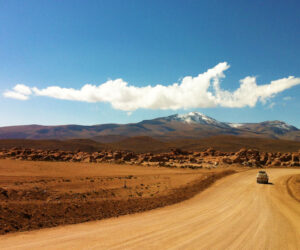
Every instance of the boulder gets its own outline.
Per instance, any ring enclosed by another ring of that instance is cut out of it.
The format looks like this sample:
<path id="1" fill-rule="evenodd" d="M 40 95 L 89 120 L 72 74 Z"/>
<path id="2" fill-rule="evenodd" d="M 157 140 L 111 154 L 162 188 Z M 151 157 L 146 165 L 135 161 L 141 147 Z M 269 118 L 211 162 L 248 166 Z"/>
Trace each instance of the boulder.
<path id="1" fill-rule="evenodd" d="M 233 162 L 230 158 L 226 157 L 224 157 L 223 159 L 222 157 L 222 162 L 226 164 L 232 164 Z"/>
<path id="2" fill-rule="evenodd" d="M 291 156 L 291 161 L 295 162 L 299 162 L 299 154 L 295 153 L 294 152 Z"/>
<path id="3" fill-rule="evenodd" d="M 240 156 L 246 157 L 247 151 L 247 149 L 245 148 L 240 149 L 237 153 L 236 151 L 235 155 Z"/>
<path id="4" fill-rule="evenodd" d="M 281 166 L 281 162 L 279 158 L 274 159 L 271 163 L 271 166 Z"/>
<path id="5" fill-rule="evenodd" d="M 125 161 L 129 161 L 133 159 L 136 159 L 137 157 L 135 153 L 131 152 L 129 153 L 128 153 L 124 156 L 123 157 L 124 162 Z"/>
<path id="6" fill-rule="evenodd" d="M 291 160 L 292 158 L 291 154 L 287 153 L 289 154 L 284 154 L 281 156 L 279 158 L 281 162 L 287 162 Z"/>
<path id="7" fill-rule="evenodd" d="M 174 148 L 176 149 L 171 149 L 172 153 L 176 155 L 187 155 L 190 154 L 186 151 L 184 151 L 178 148 Z"/>

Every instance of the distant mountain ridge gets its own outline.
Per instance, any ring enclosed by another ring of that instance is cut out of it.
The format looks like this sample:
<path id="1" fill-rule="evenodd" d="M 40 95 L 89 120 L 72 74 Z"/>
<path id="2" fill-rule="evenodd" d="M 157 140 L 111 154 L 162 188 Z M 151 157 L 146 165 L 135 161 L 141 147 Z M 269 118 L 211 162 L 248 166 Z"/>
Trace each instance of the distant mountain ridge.
<path id="1" fill-rule="evenodd" d="M 89 126 L 73 125 L 46 126 L 38 125 L 28 125 L 20 126 L 0 127 L 0 139 L 59 139 L 57 140 L 88 138 L 100 142 L 114 142 L 125 139 L 128 137 L 143 136 L 147 136 L 166 141 L 181 139 L 195 139 L 204 138 L 212 136 L 225 135 L 278 139 L 284 139 L 300 141 L 300 130 L 294 126 L 288 124 L 282 121 L 266 121 L 259 123 L 230 123 L 222 122 L 198 112 L 192 112 L 185 114 L 177 114 L 165 117 L 156 118 L 151 120 L 145 120 L 137 123 L 123 124 L 105 124 Z"/>
<path id="2" fill-rule="evenodd" d="M 161 118 L 163 119 L 171 121 L 171 120 L 176 121 L 177 121 L 189 124 L 195 124 L 210 125 L 220 127 L 224 127 L 228 128 L 231 127 L 227 124 L 229 123 L 220 122 L 216 120 L 215 119 L 198 112 L 191 112 L 187 114 L 177 114 L 169 116 L 165 118 Z"/>

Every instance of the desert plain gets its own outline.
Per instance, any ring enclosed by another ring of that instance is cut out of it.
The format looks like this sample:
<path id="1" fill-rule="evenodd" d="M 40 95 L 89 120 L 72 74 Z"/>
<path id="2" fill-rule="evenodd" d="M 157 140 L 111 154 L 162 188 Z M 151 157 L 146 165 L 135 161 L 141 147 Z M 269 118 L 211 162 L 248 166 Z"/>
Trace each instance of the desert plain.
<path id="1" fill-rule="evenodd" d="M 268 153 L 250 149 L 242 149 L 236 152 L 222 152 L 209 148 L 200 152 L 186 151 L 175 149 L 166 153 L 145 153 L 141 154 L 123 151 L 83 152 L 67 152 L 59 150 L 41 150 L 15 148 L 1 150 L 0 171 L 0 245 L 0 249 L 300 249 L 300 183 L 299 152 L 289 153 Z M 256 173 L 263 168 L 269 174 L 269 185 L 256 184 Z"/>

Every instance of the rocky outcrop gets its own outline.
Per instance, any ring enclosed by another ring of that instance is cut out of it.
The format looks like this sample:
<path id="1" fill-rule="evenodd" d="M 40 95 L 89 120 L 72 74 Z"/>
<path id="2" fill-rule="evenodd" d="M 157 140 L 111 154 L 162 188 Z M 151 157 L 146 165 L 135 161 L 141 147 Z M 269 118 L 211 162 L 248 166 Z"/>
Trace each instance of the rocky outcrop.
<path id="1" fill-rule="evenodd" d="M 37 161 L 54 161 L 77 162 L 98 163 L 105 162 L 123 164 L 121 163 L 132 164 L 153 165 L 169 167 L 179 167 L 183 168 L 187 167 L 191 168 L 214 167 L 222 165 L 232 165 L 232 164 L 249 167 L 300 167 L 300 151 L 291 153 L 279 153 L 260 152 L 254 149 L 249 149 L 243 148 L 236 152 L 221 152 L 211 148 L 200 152 L 184 151 L 180 149 L 173 149 L 167 153 L 159 153 L 155 154 L 151 153 L 139 154 L 127 151 L 101 151 L 90 153 L 79 151 L 74 152 L 70 151 L 50 150 L 41 150 L 31 149 L 14 148 L 10 149 L 4 149 L 0 150 L 0 159 L 11 159 Z"/>

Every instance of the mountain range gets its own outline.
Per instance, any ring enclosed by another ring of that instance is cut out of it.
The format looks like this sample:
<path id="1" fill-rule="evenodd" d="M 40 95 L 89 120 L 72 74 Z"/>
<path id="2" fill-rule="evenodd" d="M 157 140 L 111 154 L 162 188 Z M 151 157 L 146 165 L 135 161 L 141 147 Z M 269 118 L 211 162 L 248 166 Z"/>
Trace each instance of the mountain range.
<path id="1" fill-rule="evenodd" d="M 44 125 L 32 125 L 0 127 L 0 139 L 54 139 L 58 140 L 75 139 L 91 139 L 98 142 L 107 143 L 120 141 L 130 137 L 143 136 L 147 136 L 164 141 L 168 141 L 182 139 L 199 139 L 213 136 L 228 135 L 257 138 L 282 139 L 300 141 L 300 130 L 294 126 L 288 124 L 282 121 L 266 121 L 258 123 L 231 123 L 221 122 L 198 112 L 191 112 L 187 114 L 177 114 L 166 117 L 162 117 L 150 120 L 145 120 L 137 123 L 123 124 L 105 124 L 88 126 L 76 125 L 42 126 Z"/>

